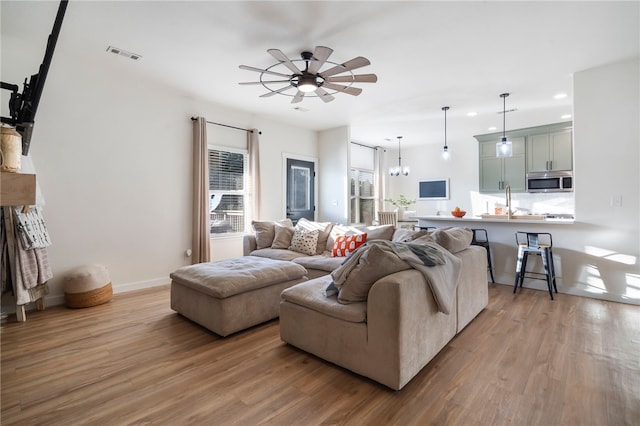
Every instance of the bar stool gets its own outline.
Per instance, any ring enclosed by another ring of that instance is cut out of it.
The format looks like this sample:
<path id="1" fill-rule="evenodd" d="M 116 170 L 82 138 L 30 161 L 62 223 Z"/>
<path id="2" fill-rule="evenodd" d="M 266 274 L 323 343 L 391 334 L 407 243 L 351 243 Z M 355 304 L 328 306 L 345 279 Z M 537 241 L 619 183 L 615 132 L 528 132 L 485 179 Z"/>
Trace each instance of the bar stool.
<path id="1" fill-rule="evenodd" d="M 557 292 L 555 272 L 552 250 L 552 237 L 550 233 L 544 233 L 520 232 L 516 232 L 516 240 L 518 247 L 518 254 L 514 287 L 514 294 L 518 286 L 522 287 L 524 278 L 538 279 L 542 279 L 546 280 L 551 298 L 553 301 L 553 291 Z M 544 273 L 534 272 L 526 270 L 527 259 L 529 254 L 540 255 L 544 268 Z"/>
<path id="2" fill-rule="evenodd" d="M 490 273 L 492 283 L 495 283 L 492 264 L 488 235 L 486 229 L 477 228 L 471 229 L 473 233 L 471 244 L 481 246 L 485 248 L 487 252 L 488 269 Z"/>

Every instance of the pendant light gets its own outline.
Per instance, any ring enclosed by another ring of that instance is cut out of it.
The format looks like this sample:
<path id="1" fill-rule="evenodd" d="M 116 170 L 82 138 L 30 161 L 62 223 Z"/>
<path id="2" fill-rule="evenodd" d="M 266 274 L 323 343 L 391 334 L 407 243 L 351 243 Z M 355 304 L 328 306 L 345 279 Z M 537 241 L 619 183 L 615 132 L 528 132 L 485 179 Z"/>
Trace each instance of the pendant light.
<path id="1" fill-rule="evenodd" d="M 503 135 L 500 142 L 496 142 L 496 157 L 512 157 L 512 142 L 507 140 L 506 135 L 506 129 L 505 125 L 506 117 L 506 99 L 509 95 L 509 93 L 504 93 L 499 96 L 503 98 Z"/>
<path id="2" fill-rule="evenodd" d="M 402 137 L 403 136 L 398 136 L 398 166 L 396 167 L 391 167 L 389 170 L 389 174 L 392 176 L 397 176 L 401 175 L 408 176 L 410 171 L 408 166 L 402 167 L 401 162 L 401 148 L 400 144 Z"/>
<path id="3" fill-rule="evenodd" d="M 441 108 L 444 112 L 445 116 L 444 127 L 444 146 L 442 152 L 442 157 L 444 160 L 448 160 L 450 158 L 450 154 L 449 149 L 447 143 L 447 120 L 446 122 L 447 111 L 451 108 L 447 106 L 445 106 Z"/>

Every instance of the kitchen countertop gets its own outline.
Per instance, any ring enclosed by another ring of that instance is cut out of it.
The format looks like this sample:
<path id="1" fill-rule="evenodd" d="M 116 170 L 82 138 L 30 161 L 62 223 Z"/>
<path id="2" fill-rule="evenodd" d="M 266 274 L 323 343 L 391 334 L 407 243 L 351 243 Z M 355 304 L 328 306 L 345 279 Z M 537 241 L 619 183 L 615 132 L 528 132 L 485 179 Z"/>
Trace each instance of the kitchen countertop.
<path id="1" fill-rule="evenodd" d="M 526 216 L 520 216 L 515 219 L 487 218 L 483 218 L 479 216 L 466 216 L 462 218 L 458 218 L 448 215 L 432 215 L 428 216 L 418 216 L 412 217 L 409 219 L 431 221 L 443 221 L 476 222 L 499 223 L 528 224 L 560 225 L 575 224 L 575 219 L 554 218 L 536 219 L 526 219 Z"/>

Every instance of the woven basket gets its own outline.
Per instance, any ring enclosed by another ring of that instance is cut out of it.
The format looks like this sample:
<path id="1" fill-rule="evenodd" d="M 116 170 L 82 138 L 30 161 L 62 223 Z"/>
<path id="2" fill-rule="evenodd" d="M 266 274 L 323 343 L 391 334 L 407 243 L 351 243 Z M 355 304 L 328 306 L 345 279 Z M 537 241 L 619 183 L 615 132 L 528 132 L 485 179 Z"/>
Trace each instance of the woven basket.
<path id="1" fill-rule="evenodd" d="M 110 301 L 113 293 L 112 288 L 112 284 L 110 282 L 103 287 L 81 293 L 69 293 L 65 292 L 65 297 L 66 305 L 70 308 L 83 308 L 90 307 L 106 303 Z"/>

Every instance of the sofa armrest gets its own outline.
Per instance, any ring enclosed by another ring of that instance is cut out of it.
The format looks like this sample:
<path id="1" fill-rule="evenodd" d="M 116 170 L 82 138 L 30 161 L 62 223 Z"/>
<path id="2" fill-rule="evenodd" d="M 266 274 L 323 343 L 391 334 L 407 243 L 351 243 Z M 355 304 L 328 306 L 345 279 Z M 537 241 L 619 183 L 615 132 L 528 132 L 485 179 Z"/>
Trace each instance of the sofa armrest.
<path id="1" fill-rule="evenodd" d="M 253 251 L 257 249 L 257 247 L 256 238 L 254 234 L 244 234 L 243 237 L 243 256 L 247 256 Z"/>
<path id="2" fill-rule="evenodd" d="M 414 269 L 410 269 L 388 275 L 375 282 L 369 293 L 367 305 L 367 323 L 369 344 L 375 346 L 372 353 L 383 354 L 392 358 L 382 361 L 390 368 L 398 370 L 385 372 L 392 375 L 387 380 L 398 381 L 393 387 L 399 389 L 420 371 L 456 334 L 457 315 L 455 309 L 448 315 L 438 311 L 438 307 L 427 284 L 422 273 Z"/>

